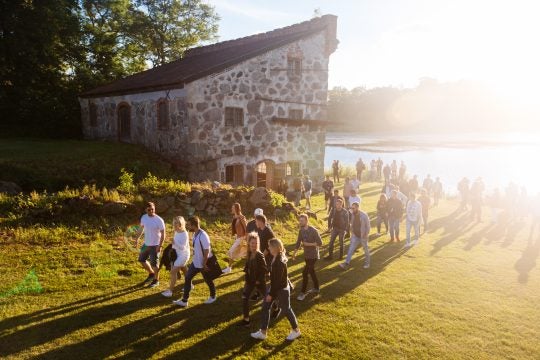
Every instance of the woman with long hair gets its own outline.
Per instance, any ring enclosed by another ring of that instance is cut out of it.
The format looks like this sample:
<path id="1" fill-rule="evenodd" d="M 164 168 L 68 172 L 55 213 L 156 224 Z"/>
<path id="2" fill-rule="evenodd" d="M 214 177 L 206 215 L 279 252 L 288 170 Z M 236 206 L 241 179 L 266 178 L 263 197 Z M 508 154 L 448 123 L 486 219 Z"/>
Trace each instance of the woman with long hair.
<path id="1" fill-rule="evenodd" d="M 246 240 L 247 226 L 247 222 L 246 217 L 242 214 L 241 207 L 240 203 L 234 203 L 231 208 L 231 212 L 233 216 L 232 225 L 231 223 L 232 234 L 235 238 L 235 240 L 228 252 L 228 262 L 229 264 L 227 268 L 223 269 L 223 273 L 226 274 L 230 273 L 232 270 L 232 266 L 234 263 L 236 261 L 246 257 L 247 253 L 247 244 Z"/>
<path id="2" fill-rule="evenodd" d="M 176 216 L 173 220 L 174 235 L 172 245 L 172 249 L 175 253 L 175 258 L 171 265 L 169 289 L 162 292 L 162 295 L 166 297 L 172 297 L 173 295 L 174 287 L 178 278 L 179 271 L 182 271 L 184 278 L 187 271 L 187 263 L 190 257 L 190 253 L 189 236 L 186 230 L 186 224 L 185 219 L 181 216 Z"/>
<path id="3" fill-rule="evenodd" d="M 256 339 L 263 340 L 267 338 L 267 332 L 269 324 L 272 304 L 275 300 L 278 300 L 281 313 L 285 315 L 289 320 L 292 330 L 285 340 L 293 341 L 301 335 L 298 325 L 297 319 L 290 305 L 290 298 L 291 288 L 287 268 L 287 258 L 285 254 L 285 249 L 280 239 L 271 239 L 269 242 L 269 250 L 272 256 L 272 260 L 270 266 L 270 288 L 263 302 L 262 309 L 262 322 L 260 330 L 250 335 Z"/>
<path id="4" fill-rule="evenodd" d="M 250 323 L 249 312 L 249 300 L 252 293 L 256 288 L 259 294 L 266 294 L 266 282 L 267 266 L 264 254 L 260 250 L 260 243 L 259 236 L 256 232 L 252 232 L 247 235 L 248 248 L 247 259 L 244 267 L 245 279 L 242 296 L 243 310 L 243 320 L 237 325 L 249 327 Z"/>

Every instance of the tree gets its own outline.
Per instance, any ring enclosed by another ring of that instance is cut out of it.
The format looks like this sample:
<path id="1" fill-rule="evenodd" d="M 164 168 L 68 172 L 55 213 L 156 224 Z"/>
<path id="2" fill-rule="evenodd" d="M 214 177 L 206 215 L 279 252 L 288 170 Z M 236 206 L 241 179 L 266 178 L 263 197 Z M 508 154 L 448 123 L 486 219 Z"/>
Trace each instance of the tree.
<path id="1" fill-rule="evenodd" d="M 143 48 L 145 58 L 155 66 L 163 64 L 181 58 L 186 50 L 204 41 L 211 41 L 217 39 L 218 22 L 219 18 L 213 7 L 199 0 L 137 0 L 133 15 L 133 23 L 129 31 L 130 34 Z"/>

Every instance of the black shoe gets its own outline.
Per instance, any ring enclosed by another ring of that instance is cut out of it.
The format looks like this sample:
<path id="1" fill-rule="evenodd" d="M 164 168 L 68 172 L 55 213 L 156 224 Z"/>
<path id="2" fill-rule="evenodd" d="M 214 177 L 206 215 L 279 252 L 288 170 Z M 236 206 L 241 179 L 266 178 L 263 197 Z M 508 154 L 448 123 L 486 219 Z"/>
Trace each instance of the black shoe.
<path id="1" fill-rule="evenodd" d="M 155 276 L 154 274 L 149 274 L 148 277 L 142 282 L 145 284 L 149 283 L 154 280 Z"/>
<path id="2" fill-rule="evenodd" d="M 159 285 L 159 281 L 157 279 L 153 279 L 151 283 L 149 285 L 150 288 L 153 288 L 158 286 Z"/>
<path id="3" fill-rule="evenodd" d="M 243 319 L 244 320 L 242 320 L 236 324 L 239 327 L 249 327 L 250 325 L 250 321 L 247 321 Z"/>
<path id="4" fill-rule="evenodd" d="M 324 260 L 330 261 L 334 259 L 333 258 L 331 255 L 329 255 L 325 257 Z"/>
<path id="5" fill-rule="evenodd" d="M 261 298 L 261 296 L 257 293 L 255 294 L 254 294 L 250 297 L 250 301 L 258 302 Z"/>

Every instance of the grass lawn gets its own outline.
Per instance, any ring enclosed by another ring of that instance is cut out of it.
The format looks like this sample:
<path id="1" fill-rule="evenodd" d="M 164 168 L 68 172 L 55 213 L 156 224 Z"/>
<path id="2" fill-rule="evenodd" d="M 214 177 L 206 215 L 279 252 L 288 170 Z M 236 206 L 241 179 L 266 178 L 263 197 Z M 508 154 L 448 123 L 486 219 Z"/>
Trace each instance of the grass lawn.
<path id="1" fill-rule="evenodd" d="M 30 139 L 24 139 L 0 139 L 0 171 L 2 180 L 15 182 L 26 191 L 37 190 L 44 190 L 53 191 L 62 190 L 66 185 L 72 187 L 79 187 L 86 184 L 95 184 L 99 187 L 112 187 L 117 186 L 121 168 L 134 173 L 137 179 L 141 178 L 150 172 L 161 177 L 175 177 L 170 165 L 162 160 L 156 155 L 137 145 L 109 142 L 94 141 Z"/>
<path id="2" fill-rule="evenodd" d="M 268 340 L 262 343 L 249 338 L 249 329 L 235 327 L 241 315 L 241 291 L 243 279 L 239 264 L 233 273 L 217 280 L 218 301 L 211 305 L 202 305 L 209 292 L 199 276 L 187 309 L 177 308 L 159 294 L 164 288 L 169 274 L 162 271 L 162 284 L 159 290 L 139 286 L 145 275 L 136 262 L 136 254 L 125 249 L 120 231 L 90 237 L 77 236 L 78 229 L 0 229 L 0 256 L 4 279 L 0 284 L 0 356 L 17 359 L 34 357 L 55 359 L 152 358 L 190 359 L 231 358 L 369 358 L 540 359 L 540 270 L 536 265 L 540 249 L 540 234 L 529 238 L 530 219 L 491 225 L 486 208 L 483 223 L 471 223 L 466 215 L 455 212 L 457 201 L 447 200 L 431 210 L 430 231 L 422 236 L 419 245 L 407 251 L 403 249 L 403 244 L 388 243 L 388 236 L 371 237 L 372 267 L 363 270 L 363 253 L 361 248 L 356 254 L 351 267 L 345 272 L 338 267 L 338 262 L 318 261 L 317 267 L 321 288 L 320 296 L 309 295 L 303 303 L 296 300 L 301 279 L 303 254 L 289 264 L 290 277 L 297 287 L 292 306 L 299 320 L 303 336 L 292 344 L 283 340 L 290 330 L 287 320 L 282 318 L 271 326 Z M 232 242 L 226 223 L 214 222 L 206 225 L 220 259 Z M 33 268 L 43 289 L 41 293 L 8 292 L 27 276 Z M 380 184 L 368 183 L 362 185 L 363 208 L 373 217 Z M 292 251 L 297 229 L 292 221 L 272 223 L 273 228 Z M 46 239 L 49 230 L 51 236 L 64 237 L 64 246 L 49 246 L 34 239 Z M 260 308 L 259 303 L 252 308 L 253 332 L 259 324 Z M 314 200 L 316 209 L 323 207 L 319 194 Z M 325 230 L 324 220 L 311 223 Z M 323 244 L 329 243 L 325 234 Z"/>

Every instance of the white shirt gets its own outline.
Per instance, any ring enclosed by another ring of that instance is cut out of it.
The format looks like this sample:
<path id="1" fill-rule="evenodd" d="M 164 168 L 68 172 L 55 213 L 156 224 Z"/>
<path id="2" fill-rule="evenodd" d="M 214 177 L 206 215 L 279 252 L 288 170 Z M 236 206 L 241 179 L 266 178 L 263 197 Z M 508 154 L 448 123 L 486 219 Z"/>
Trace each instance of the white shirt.
<path id="1" fill-rule="evenodd" d="M 189 238 L 187 231 L 182 231 L 184 232 L 175 232 L 173 239 L 172 248 L 175 249 L 178 255 L 182 254 L 186 254 L 188 259 L 190 257 L 190 253 Z"/>
<path id="2" fill-rule="evenodd" d="M 193 247 L 194 251 L 193 260 L 192 259 L 195 268 L 202 269 L 204 266 L 203 262 L 204 260 L 204 254 L 202 250 L 209 250 L 208 258 L 212 256 L 210 245 L 210 239 L 208 235 L 204 230 L 201 229 L 193 235 Z M 200 248 L 202 244 L 202 249 Z"/>
<path id="3" fill-rule="evenodd" d="M 145 240 L 144 243 L 147 246 L 156 246 L 160 244 L 161 236 L 161 231 L 165 229 L 165 225 L 163 220 L 159 215 L 150 216 L 145 214 L 141 217 L 140 224 L 143 228 Z"/>
<path id="4" fill-rule="evenodd" d="M 349 203 L 352 208 L 352 204 L 356 202 L 360 205 L 361 205 L 361 198 L 358 196 L 350 196 L 349 199 Z"/>
<path id="5" fill-rule="evenodd" d="M 421 203 L 417 200 L 413 200 L 415 201 L 409 201 L 407 205 L 406 211 L 407 219 L 408 220 L 412 222 L 416 222 L 422 219 L 421 217 L 422 211 L 422 207 Z"/>
<path id="6" fill-rule="evenodd" d="M 360 181 L 357 179 L 353 179 L 349 181 L 351 182 L 350 183 L 352 187 L 355 191 L 357 191 L 360 185 Z"/>

